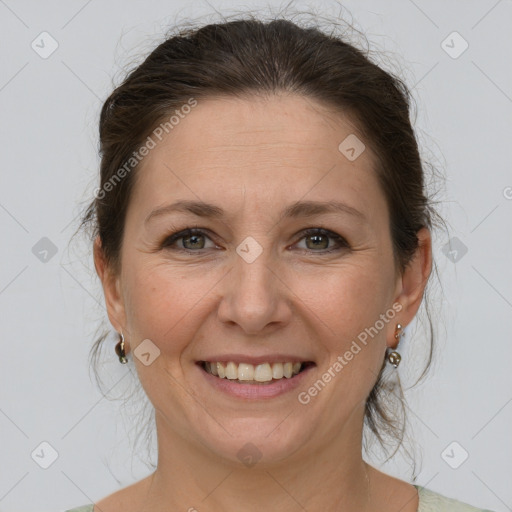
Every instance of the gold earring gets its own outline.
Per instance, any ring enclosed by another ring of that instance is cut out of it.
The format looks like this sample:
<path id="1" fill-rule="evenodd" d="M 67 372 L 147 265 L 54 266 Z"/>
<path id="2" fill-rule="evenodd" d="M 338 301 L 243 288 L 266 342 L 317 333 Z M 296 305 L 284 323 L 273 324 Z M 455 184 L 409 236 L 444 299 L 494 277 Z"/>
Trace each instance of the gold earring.
<path id="1" fill-rule="evenodd" d="M 125 351 L 124 344 L 124 337 L 122 333 L 120 333 L 120 338 L 118 342 L 115 347 L 115 351 L 119 358 L 120 363 L 125 364 L 128 362 Z"/>
<path id="2" fill-rule="evenodd" d="M 387 356 L 388 361 L 396 368 L 397 368 L 400 363 L 401 359 L 401 355 L 395 350 L 392 350 Z M 400 341 L 400 339 L 402 335 L 403 328 L 401 324 L 397 324 L 396 327 L 394 337 L 398 345 Z"/>

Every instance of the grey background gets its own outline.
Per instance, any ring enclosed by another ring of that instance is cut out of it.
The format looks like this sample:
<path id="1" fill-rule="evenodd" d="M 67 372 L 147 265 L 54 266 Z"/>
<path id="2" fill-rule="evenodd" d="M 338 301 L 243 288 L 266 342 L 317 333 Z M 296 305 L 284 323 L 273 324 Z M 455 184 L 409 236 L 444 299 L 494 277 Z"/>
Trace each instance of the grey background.
<path id="1" fill-rule="evenodd" d="M 218 10 L 225 14 L 252 8 L 264 9 L 266 3 L 158 1 L 26 1 L 0 0 L 0 138 L 2 146 L 0 201 L 1 246 L 0 287 L 0 436 L 0 511 L 57 511 L 94 501 L 147 475 L 150 471 L 130 449 L 138 412 L 126 418 L 127 405 L 104 399 L 88 373 L 87 356 L 98 320 L 104 317 L 102 297 L 86 242 L 69 245 L 82 206 L 92 197 L 97 169 L 97 124 L 100 106 L 128 64 L 143 57 L 163 36 L 164 31 L 175 22 Z M 416 126 L 425 157 L 447 175 L 441 208 L 450 225 L 450 232 L 437 235 L 435 253 L 440 268 L 444 296 L 438 295 L 440 331 L 436 346 L 436 358 L 427 380 L 406 393 L 412 437 L 419 447 L 416 457 L 421 468 L 417 482 L 445 495 L 497 511 L 512 510 L 511 462 L 512 458 L 512 378 L 511 374 L 512 288 L 511 254 L 512 202 L 511 146 L 512 76 L 509 53 L 512 46 L 512 2 L 508 1 L 372 1 L 344 2 L 342 14 L 365 32 L 376 51 L 384 50 L 383 65 L 400 68 L 419 105 Z M 113 395 L 129 388 L 130 374 L 115 361 L 113 337 L 104 363 Z M 410 331 L 403 340 L 400 372 L 405 382 L 413 371 L 424 343 Z M 56 51 L 44 60 L 30 45 L 40 43 L 43 30 L 59 43 Z M 341 11 L 335 1 L 314 2 L 314 10 L 332 19 Z M 462 41 L 447 37 L 456 30 L 470 46 L 455 59 L 441 47 L 444 40 L 457 52 Z M 381 467 L 406 480 L 410 472 L 404 458 Z M 41 467 L 49 457 L 53 448 L 59 456 L 46 470 Z M 470 456 L 456 469 L 452 468 L 465 454 Z M 293 6 L 299 11 L 304 5 L 297 1 Z"/>

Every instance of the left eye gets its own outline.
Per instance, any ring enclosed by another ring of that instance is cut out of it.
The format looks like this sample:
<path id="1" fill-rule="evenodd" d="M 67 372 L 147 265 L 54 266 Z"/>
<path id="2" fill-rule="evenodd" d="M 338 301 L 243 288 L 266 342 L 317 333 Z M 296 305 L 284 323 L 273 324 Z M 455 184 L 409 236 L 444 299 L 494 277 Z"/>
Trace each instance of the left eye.
<path id="1" fill-rule="evenodd" d="M 306 240 L 306 250 L 313 250 L 313 252 L 319 252 L 313 249 L 325 249 L 323 252 L 328 252 L 345 247 L 345 249 L 348 245 L 344 238 L 333 232 L 320 228 L 315 228 L 313 229 L 309 229 L 303 232 L 305 236 L 304 236 L 299 240 Z M 330 240 L 334 240 L 337 246 L 326 251 L 330 246 Z M 308 240 L 310 240 L 311 244 L 308 244 Z"/>

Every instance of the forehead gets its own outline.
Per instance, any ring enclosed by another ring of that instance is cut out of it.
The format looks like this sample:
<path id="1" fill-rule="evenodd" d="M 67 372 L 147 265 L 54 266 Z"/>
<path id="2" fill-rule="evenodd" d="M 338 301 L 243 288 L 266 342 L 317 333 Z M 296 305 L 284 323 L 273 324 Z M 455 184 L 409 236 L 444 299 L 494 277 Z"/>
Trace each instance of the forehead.
<path id="1" fill-rule="evenodd" d="M 159 140 L 153 136 L 156 143 L 139 168 L 134 194 L 138 203 L 153 207 L 177 198 L 202 199 L 218 198 L 227 203 L 245 201 L 251 197 L 262 206 L 292 202 L 302 197 L 313 200 L 316 196 L 329 200 L 344 199 L 349 203 L 365 203 L 368 210 L 384 205 L 374 170 L 375 159 L 368 144 L 363 141 L 356 127 L 349 118 L 313 100 L 297 95 L 263 97 L 254 96 L 243 98 L 224 97 L 203 99 L 177 122 Z M 354 146 L 357 158 L 353 159 L 353 152 L 345 153 Z"/>

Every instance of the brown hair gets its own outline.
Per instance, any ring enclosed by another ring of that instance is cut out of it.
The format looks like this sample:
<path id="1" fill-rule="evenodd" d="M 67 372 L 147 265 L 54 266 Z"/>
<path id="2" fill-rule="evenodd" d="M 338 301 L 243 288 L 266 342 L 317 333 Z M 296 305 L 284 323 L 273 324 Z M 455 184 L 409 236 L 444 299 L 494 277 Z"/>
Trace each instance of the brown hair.
<path id="1" fill-rule="evenodd" d="M 107 99 L 102 107 L 99 127 L 101 160 L 100 189 L 104 188 L 159 124 L 192 98 L 198 99 L 216 96 L 245 96 L 252 94 L 295 93 L 318 101 L 337 111 L 347 114 L 379 160 L 375 169 L 389 206 L 391 235 L 398 271 L 404 270 L 418 246 L 417 232 L 423 227 L 431 228 L 437 216 L 426 194 L 424 171 L 415 136 L 409 117 L 411 95 L 403 81 L 375 64 L 359 49 L 337 36 L 329 35 L 314 27 L 302 27 L 286 19 L 277 19 L 267 22 L 248 17 L 238 20 L 185 29 L 158 45 L 142 63 L 132 71 Z M 82 220 L 82 226 L 93 225 L 92 239 L 99 235 L 106 260 L 116 273 L 120 267 L 120 252 L 126 211 L 137 174 L 137 166 L 106 193 L 99 194 L 88 207 Z M 401 385 L 391 386 L 383 379 L 385 361 L 366 403 L 365 424 L 385 448 L 385 433 L 398 441 L 397 450 L 403 441 L 405 418 L 392 404 L 394 396 L 404 414 Z M 427 364 L 418 382 L 425 374 L 432 360 L 433 342 L 432 325 L 427 308 L 430 348 Z M 91 351 L 95 355 L 108 333 L 104 333 L 97 340 Z"/>

